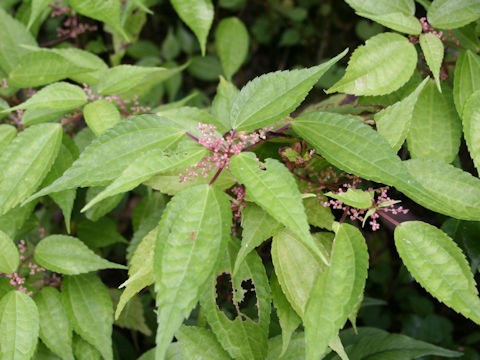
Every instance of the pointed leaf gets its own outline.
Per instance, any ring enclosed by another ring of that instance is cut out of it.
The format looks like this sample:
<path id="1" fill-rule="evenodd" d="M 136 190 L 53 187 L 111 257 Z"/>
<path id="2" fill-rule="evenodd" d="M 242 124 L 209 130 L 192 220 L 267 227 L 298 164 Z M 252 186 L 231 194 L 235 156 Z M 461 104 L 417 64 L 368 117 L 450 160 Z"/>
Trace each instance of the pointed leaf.
<path id="1" fill-rule="evenodd" d="M 417 221 L 408 221 L 395 228 L 395 245 L 406 267 L 420 284 L 433 296 L 450 307 L 480 325 L 480 300 L 477 295 L 478 293 L 474 279 L 464 255 L 453 240 L 440 230 L 431 225 Z"/>
<path id="2" fill-rule="evenodd" d="M 11 238 L 6 234 L 0 230 L 0 273 L 10 274 L 17 270 L 20 261 L 19 258 L 19 253 L 15 244 Z"/>
<path id="3" fill-rule="evenodd" d="M 307 349 L 306 354 L 306 359 L 318 359 L 327 349 L 328 345 L 334 338 L 345 323 L 359 297 L 363 292 L 367 275 L 368 263 L 368 254 L 365 242 L 359 230 L 350 225 L 343 223 L 339 227 L 335 237 L 329 266 L 324 273 L 320 273 L 314 283 L 306 306 L 304 320 Z"/>
<path id="4" fill-rule="evenodd" d="M 427 15 L 428 22 L 432 24 L 434 27 L 442 29 L 451 29 L 460 27 L 480 18 L 480 3 L 475 0 L 434 0 L 428 10 Z"/>
<path id="5" fill-rule="evenodd" d="M 231 127 L 238 131 L 249 131 L 264 127 L 269 126 L 285 117 L 298 107 L 311 89 L 319 79 L 330 67 L 341 59 L 348 52 L 346 50 L 334 58 L 320 65 L 306 69 L 287 71 L 280 71 L 263 75 L 251 81 L 244 86 L 232 104 L 230 116 Z"/>
<path id="6" fill-rule="evenodd" d="M 96 136 L 103 134 L 107 130 L 112 127 L 120 121 L 121 117 L 119 112 L 115 106 L 111 102 L 102 99 L 89 104 L 83 109 L 84 118 L 89 128 L 93 131 Z"/>
<path id="7" fill-rule="evenodd" d="M 318 198 L 304 198 L 303 203 L 305 208 L 305 212 L 307 216 L 309 224 L 318 227 L 330 230 L 332 229 L 332 225 L 335 219 L 330 208 L 322 205 Z"/>
<path id="8" fill-rule="evenodd" d="M 470 97 L 465 105 L 463 115 L 463 128 L 465 140 L 467 144 L 470 155 L 478 171 L 480 172 L 480 90 L 473 93 Z"/>
<path id="9" fill-rule="evenodd" d="M 13 290 L 3 296 L 0 302 L 0 350 L 1 358 L 7 360 L 31 360 L 38 340 L 39 326 L 39 316 L 37 308 L 33 300 L 23 292 Z"/>
<path id="10" fill-rule="evenodd" d="M 153 150 L 135 160 L 131 165 L 127 167 L 119 177 L 104 190 L 91 200 L 81 211 L 84 211 L 106 198 L 111 196 L 129 191 L 153 176 L 167 171 L 182 167 L 187 168 L 191 165 L 195 164 L 208 154 L 207 150 L 203 147 L 199 147 L 194 150 L 170 152 L 165 152 L 162 150 Z"/>
<path id="11" fill-rule="evenodd" d="M 413 0 L 345 0 L 352 8 L 358 12 L 362 12 L 376 14 L 385 14 L 395 12 L 400 12 L 406 15 L 413 15 L 415 12 L 415 4 Z"/>
<path id="12" fill-rule="evenodd" d="M 383 33 L 373 37 L 366 41 L 365 45 L 357 48 L 351 56 L 346 72 L 343 78 L 327 91 L 327 93 L 338 92 L 359 95 L 381 95 L 388 94 L 398 89 L 408 81 L 412 75 L 416 67 L 417 61 L 417 53 L 414 45 L 409 42 L 407 38 L 395 33 Z"/>
<path id="13" fill-rule="evenodd" d="M 90 207 L 86 213 L 86 218 L 94 222 L 96 222 L 105 215 L 116 208 L 121 202 L 123 198 L 123 194 L 118 194 L 108 198 L 95 204 L 94 206 Z M 86 194 L 85 201 L 89 202 L 99 194 L 104 191 L 106 187 L 102 186 L 97 186 L 95 187 L 89 187 Z M 116 226 L 112 228 L 116 229 Z"/>
<path id="14" fill-rule="evenodd" d="M 60 292 L 52 286 L 46 286 L 33 297 L 38 309 L 40 322 L 40 338 L 47 346 L 50 350 L 65 360 L 73 360 L 72 343 L 72 328 L 62 303 Z"/>
<path id="15" fill-rule="evenodd" d="M 64 276 L 62 283 L 62 300 L 74 331 L 91 344 L 100 352 L 105 360 L 113 360 L 112 343 L 113 308 L 108 290 L 98 277 L 93 274 L 85 274 L 73 276 Z M 73 350 L 76 352 L 75 345 Z"/>
<path id="16" fill-rule="evenodd" d="M 207 37 L 214 17 L 214 9 L 211 0 L 171 0 L 170 2 L 179 16 L 195 34 L 200 44 L 202 55 L 205 55 Z"/>
<path id="17" fill-rule="evenodd" d="M 118 232 L 118 225 L 116 221 L 108 217 L 102 217 L 94 222 L 87 219 L 80 220 L 77 224 L 77 236 L 83 243 L 93 248 L 100 248 L 109 246 L 118 243 L 127 243 L 127 240 Z"/>
<path id="18" fill-rule="evenodd" d="M 372 206 L 372 201 L 374 197 L 373 191 L 364 191 L 360 189 L 354 189 L 350 188 L 345 192 L 334 193 L 330 192 L 324 194 L 327 196 L 339 200 L 350 206 L 355 207 L 361 209 L 366 209 Z"/>
<path id="19" fill-rule="evenodd" d="M 263 360 L 267 353 L 267 340 L 270 321 L 271 301 L 270 288 L 262 261 L 256 252 L 252 252 L 248 255 L 231 282 L 231 294 L 226 294 L 232 297 L 232 302 L 237 311 L 236 317 L 232 320 L 220 309 L 216 302 L 217 292 L 216 293 L 217 278 L 223 274 L 232 274 L 234 261 L 237 256 L 239 245 L 231 239 L 227 247 L 227 252 L 223 254 L 220 265 L 206 287 L 201 299 L 201 307 L 205 314 L 209 324 L 219 341 L 232 358 L 242 360 Z M 258 319 L 253 319 L 239 308 L 239 304 L 244 300 L 244 295 L 249 289 L 245 289 L 245 282 L 249 282 L 252 286 L 251 291 L 254 291 L 257 300 L 255 308 Z"/>
<path id="20" fill-rule="evenodd" d="M 305 341 L 303 332 L 293 334 L 289 347 L 280 359 L 284 360 L 290 360 L 305 359 Z M 269 338 L 268 345 L 268 355 L 265 360 L 279 360 L 282 349 L 282 342 L 281 335 L 275 337 Z"/>
<path id="21" fill-rule="evenodd" d="M 396 12 L 381 14 L 374 14 L 361 12 L 357 12 L 358 15 L 372 20 L 393 30 L 404 33 L 414 35 L 419 35 L 422 31 L 422 26 L 419 20 L 414 16 L 410 15 L 406 15 L 401 12 Z"/>
<path id="22" fill-rule="evenodd" d="M 212 114 L 214 115 L 218 122 L 222 124 L 222 126 L 216 129 L 222 133 L 227 132 L 230 128 L 230 121 L 229 119 L 232 105 L 235 99 L 239 92 L 235 85 L 227 81 L 221 76 L 217 89 L 217 93 L 213 101 L 212 106 Z"/>
<path id="23" fill-rule="evenodd" d="M 29 30 L 37 18 L 41 15 L 41 12 L 47 8 L 50 2 L 50 0 L 32 0 L 31 5 L 30 15 L 27 27 Z"/>
<path id="24" fill-rule="evenodd" d="M 394 150 L 398 151 L 406 139 L 410 126 L 416 104 L 420 93 L 421 93 L 428 81 L 428 77 L 420 84 L 417 87 L 410 95 L 374 115 L 374 117 L 378 132 L 387 140 Z"/>
<path id="25" fill-rule="evenodd" d="M 234 16 L 229 18 L 225 18 L 218 24 L 215 35 L 215 40 L 216 48 L 224 70 L 227 79 L 231 81 L 231 78 L 241 66 L 247 57 L 249 45 L 249 37 L 247 29 L 243 22 Z"/>
<path id="26" fill-rule="evenodd" d="M 131 299 L 119 317 L 115 320 L 114 324 L 120 327 L 138 331 L 142 333 L 147 336 L 150 336 L 152 333 L 145 321 L 145 317 L 144 312 L 143 305 L 140 297 L 136 296 Z M 117 305 L 122 292 L 117 289 L 109 289 L 111 298 L 112 298 L 113 305 L 114 309 Z"/>
<path id="27" fill-rule="evenodd" d="M 428 158 L 437 159 L 449 163 L 453 160 L 458 152 L 460 146 L 461 132 L 461 121 L 456 113 L 450 92 L 446 88 L 443 94 L 439 92 L 432 81 L 428 82 L 418 98 L 413 114 L 410 130 L 407 138 L 408 148 L 412 158 Z"/>
<path id="28" fill-rule="evenodd" d="M 78 239 L 73 237 L 62 235 L 52 235 L 41 240 L 35 249 L 35 260 L 39 265 L 44 267 L 49 270 L 69 275 L 74 275 L 98 270 L 108 268 L 125 269 L 126 267 L 122 265 L 113 263 L 106 260 L 97 255 Z"/>
<path id="29" fill-rule="evenodd" d="M 2 171 L 0 174 L 0 215 L 5 213 L 10 209 L 14 207 L 35 191 L 49 171 L 56 157 L 60 147 L 62 135 L 62 127 L 57 124 L 41 124 L 30 127 L 21 133 L 9 144 L 0 157 L 0 167 Z"/>
<path id="30" fill-rule="evenodd" d="M 209 279 L 224 251 L 231 229 L 231 207 L 227 196 L 219 189 L 214 186 L 204 185 L 199 185 L 184 190 L 176 195 L 168 204 L 158 230 L 157 241 L 155 247 L 154 273 L 157 296 L 156 303 L 158 308 L 157 317 L 159 325 L 156 338 L 156 358 L 163 358 L 167 348 L 172 339 L 175 332 L 196 304 L 205 283 Z"/>
<path id="31" fill-rule="evenodd" d="M 4 9 L 0 8 L 0 32 L 2 36 L 0 43 L 0 68 L 4 70 L 7 74 L 11 71 L 29 51 L 21 46 L 24 45 L 37 46 L 36 40 L 26 28 L 25 25 L 10 16 Z"/>
<path id="32" fill-rule="evenodd" d="M 200 358 L 222 360 L 228 360 L 232 358 L 228 355 L 217 340 L 215 336 L 210 330 L 192 326 L 187 326 L 183 325 L 177 332 L 175 336 L 180 344 L 180 346 L 183 356 L 187 360 L 191 360 Z"/>
<path id="33" fill-rule="evenodd" d="M 267 159 L 265 164 L 258 162 L 254 153 L 245 152 L 234 156 L 231 160 L 230 167 L 233 174 L 239 182 L 246 186 L 247 195 L 253 200 L 276 220 L 289 228 L 297 234 L 300 238 L 310 249 L 315 254 L 326 263 L 327 261 L 315 245 L 310 233 L 309 226 L 302 201 L 300 192 L 293 176 L 287 168 L 277 160 L 271 159 Z M 265 170 L 260 169 L 261 165 Z"/>
<path id="34" fill-rule="evenodd" d="M 454 80 L 454 97 L 455 105 L 458 113 L 462 118 L 465 104 L 471 95 L 480 89 L 480 56 L 469 50 L 461 53 L 456 62 Z"/>
<path id="35" fill-rule="evenodd" d="M 75 359 L 80 360 L 102 360 L 102 356 L 99 351 L 95 349 L 96 348 L 76 334 L 73 338 L 73 350 L 75 357 Z"/>
<path id="36" fill-rule="evenodd" d="M 81 154 L 78 160 L 56 181 L 36 194 L 30 200 L 50 193 L 72 188 L 96 185 L 103 185 L 119 176 L 125 168 L 143 152 L 153 149 L 161 149 L 166 150 L 177 143 L 183 135 L 183 129 L 177 127 L 165 118 L 151 115 L 134 116 L 121 122 L 93 141 Z"/>
<path id="37" fill-rule="evenodd" d="M 431 33 L 424 33 L 426 34 L 421 34 L 419 39 L 420 41 L 421 48 L 425 56 L 425 59 L 434 77 L 438 90 L 442 92 L 440 81 L 440 70 L 442 65 L 444 54 L 444 47 L 442 41 L 438 36 Z"/>
<path id="38" fill-rule="evenodd" d="M 11 125 L 7 124 L 0 124 L 0 156 L 8 144 L 14 139 L 17 134 L 17 131 L 15 127 Z"/>

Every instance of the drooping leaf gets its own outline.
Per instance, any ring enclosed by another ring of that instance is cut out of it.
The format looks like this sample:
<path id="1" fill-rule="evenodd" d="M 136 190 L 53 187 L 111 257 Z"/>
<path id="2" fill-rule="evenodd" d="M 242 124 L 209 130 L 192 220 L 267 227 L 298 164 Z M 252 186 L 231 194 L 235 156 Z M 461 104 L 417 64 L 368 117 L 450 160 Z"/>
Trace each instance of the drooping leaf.
<path id="1" fill-rule="evenodd" d="M 420 284 L 433 296 L 450 307 L 478 324 L 480 323 L 480 301 L 473 276 L 464 255 L 453 240 L 443 232 L 431 225 L 418 221 L 408 221 L 395 228 L 395 245 L 406 267 Z"/>
<path id="2" fill-rule="evenodd" d="M 441 94 L 437 89 L 433 81 L 429 81 L 418 97 L 413 114 L 411 122 L 411 126 L 407 138 L 408 148 L 412 158 L 426 158 L 437 159 L 449 163 L 453 160 L 458 152 L 460 146 L 461 132 L 461 121 L 456 113 L 451 93 L 447 89 Z"/>
<path id="3" fill-rule="evenodd" d="M 247 29 L 243 22 L 236 17 L 224 18 L 218 25 L 215 34 L 215 40 L 216 48 L 224 70 L 227 80 L 231 80 L 231 78 L 238 70 L 246 59 L 249 46 L 249 37 Z"/>
<path id="4" fill-rule="evenodd" d="M 228 293 L 224 295 L 232 297 L 231 305 L 238 309 L 231 315 L 235 318 L 231 319 L 220 307 L 221 303 L 217 304 L 217 294 L 216 290 L 219 279 L 224 274 L 231 275 L 239 245 L 232 240 L 228 244 L 226 254 L 224 253 L 221 260 L 222 262 L 207 285 L 201 299 L 200 303 L 208 322 L 220 343 L 232 358 L 242 360 L 263 360 L 267 353 L 267 340 L 270 321 L 271 301 L 270 289 L 265 270 L 260 258 L 256 252 L 251 252 L 245 259 L 243 264 L 237 273 L 226 285 Z M 250 292 L 254 293 L 257 301 L 252 311 L 248 312 L 242 309 L 240 305 L 244 299 Z"/>
<path id="5" fill-rule="evenodd" d="M 207 37 L 214 17 L 214 9 L 211 0 L 170 0 L 171 3 L 179 16 L 195 34 L 200 44 L 202 55 L 205 55 Z"/>
<path id="6" fill-rule="evenodd" d="M 0 305 L 0 352 L 2 359 L 9 360 L 30 360 L 33 355 L 38 341 L 39 327 L 39 316 L 36 304 L 29 296 L 20 291 L 12 290 L 1 298 Z"/>
<path id="7" fill-rule="evenodd" d="M 39 318 L 40 330 L 39 334 L 40 338 L 50 350 L 63 359 L 68 360 L 73 360 L 72 339 L 72 328 L 62 303 L 60 292 L 55 287 L 47 286 L 42 289 L 34 296 L 34 300 L 37 306 L 39 314 Z"/>
<path id="8" fill-rule="evenodd" d="M 17 134 L 17 131 L 15 127 L 11 125 L 7 124 L 0 124 L 0 157 L 4 150 L 7 145 L 14 139 Z"/>
<path id="9" fill-rule="evenodd" d="M 121 313 L 119 317 L 115 320 L 114 324 L 120 327 L 138 331 L 142 333 L 147 336 L 150 336 L 152 333 L 145 321 L 145 318 L 143 305 L 139 297 L 137 296 L 131 299 Z M 109 289 L 113 304 L 113 307 L 116 308 L 120 298 L 122 292 L 117 289 Z"/>
<path id="10" fill-rule="evenodd" d="M 281 360 L 290 360 L 305 359 L 305 340 L 303 331 L 293 334 L 288 348 L 286 352 L 282 355 Z M 265 360 L 275 360 L 279 359 L 282 352 L 283 346 L 283 341 L 281 335 L 274 337 L 270 338 L 268 342 L 268 354 Z"/>
<path id="11" fill-rule="evenodd" d="M 266 74 L 254 79 L 244 86 L 231 105 L 230 119 L 231 127 L 238 131 L 249 131 L 268 126 L 280 120 L 296 109 L 304 99 L 313 86 L 326 71 L 346 54 L 346 50 L 334 58 L 320 65 L 302 70 L 283 71 Z"/>
<path id="12" fill-rule="evenodd" d="M 334 193 L 330 192 L 324 194 L 327 196 L 339 200 L 350 206 L 355 207 L 360 209 L 364 209 L 368 208 L 372 205 L 372 201 L 374 197 L 374 192 L 368 191 L 364 191 L 360 189 L 354 189 L 350 188 L 345 192 Z"/>
<path id="13" fill-rule="evenodd" d="M 162 150 L 153 150 L 140 157 L 127 167 L 119 177 L 100 193 L 92 199 L 89 202 L 82 210 L 83 212 L 100 201 L 111 196 L 129 191 L 153 176 L 167 171 L 182 167 L 186 168 L 200 161 L 209 152 L 203 147 L 199 147 L 188 151 L 184 151 L 178 150 L 174 152 L 166 152 Z"/>
<path id="14" fill-rule="evenodd" d="M 283 226 L 256 204 L 248 202 L 242 214 L 242 241 L 234 266 L 233 274 L 236 274 L 240 266 L 240 265 L 248 254 L 263 242 L 274 235 Z"/>
<path id="15" fill-rule="evenodd" d="M 297 328 L 301 324 L 302 320 L 295 311 L 290 304 L 285 296 L 275 275 L 272 275 L 272 277 L 270 280 L 270 285 L 272 292 L 272 297 L 273 303 L 277 310 L 277 313 L 282 331 L 282 351 L 280 356 L 284 354 L 288 348 L 292 335 Z"/>
<path id="16" fill-rule="evenodd" d="M 377 131 L 387 140 L 394 150 L 398 151 L 406 139 L 410 126 L 416 104 L 420 93 L 421 93 L 428 81 L 428 77 L 408 96 L 374 115 L 374 118 L 376 123 Z"/>
<path id="17" fill-rule="evenodd" d="M 127 268 L 122 265 L 110 262 L 97 255 L 78 239 L 73 237 L 62 235 L 50 235 L 39 242 L 35 249 L 35 253 L 34 257 L 36 262 L 47 269 L 57 272 L 69 275 L 74 275 L 107 268 L 122 269 Z"/>
<path id="18" fill-rule="evenodd" d="M 116 196 L 112 196 L 97 203 L 93 206 L 89 208 L 85 215 L 90 220 L 94 222 L 98 221 L 101 218 L 117 207 L 124 197 L 123 194 L 117 194 Z M 89 187 L 87 190 L 85 201 L 89 202 L 99 194 L 105 190 L 105 187 L 101 186 L 95 187 Z"/>
<path id="19" fill-rule="evenodd" d="M 128 41 L 130 39 L 122 26 L 121 20 L 122 14 L 122 5 L 120 0 L 69 0 L 69 5 L 77 12 L 83 15 L 103 22 L 111 26 L 117 31 Z"/>
<path id="20" fill-rule="evenodd" d="M 80 220 L 77 224 L 77 236 L 81 241 L 90 247 L 95 248 L 100 248 L 109 246 L 118 243 L 127 243 L 127 240 L 119 233 L 117 222 L 108 217 L 102 217 L 94 222 L 87 219 Z"/>
<path id="21" fill-rule="evenodd" d="M 148 150 L 157 149 L 167 150 L 178 142 L 183 135 L 183 129 L 177 127 L 165 118 L 151 115 L 143 115 L 132 117 L 121 122 L 93 141 L 81 154 L 78 160 L 56 181 L 36 194 L 30 200 L 50 193 L 77 187 L 97 185 L 104 185 L 118 177 L 127 166 L 141 154 Z"/>
<path id="22" fill-rule="evenodd" d="M 431 33 L 424 33 L 426 34 L 421 34 L 419 39 L 420 41 L 421 48 L 425 56 L 425 60 L 431 71 L 434 77 L 438 90 L 442 93 L 442 89 L 440 83 L 440 71 L 443 60 L 444 54 L 444 47 L 442 41 L 439 37 Z"/>
<path id="23" fill-rule="evenodd" d="M 62 132 L 62 127 L 57 124 L 40 124 L 28 128 L 17 136 L 5 149 L 0 158 L 0 167 L 2 171 L 0 174 L 0 215 L 4 214 L 32 194 L 40 184 L 54 162 L 61 144 Z"/>
<path id="24" fill-rule="evenodd" d="M 469 98 L 465 105 L 463 115 L 463 129 L 465 140 L 467 144 L 470 155 L 478 171 L 480 172 L 480 90 L 473 93 Z"/>
<path id="25" fill-rule="evenodd" d="M 306 345 L 306 359 L 318 359 L 327 349 L 328 345 L 338 333 L 340 329 L 344 325 L 363 291 L 367 275 L 368 265 L 368 254 L 365 242 L 359 230 L 351 225 L 343 223 L 339 227 L 335 237 L 330 260 L 330 265 L 326 268 L 325 272 L 318 275 L 314 283 L 306 305 L 304 318 Z"/>
<path id="26" fill-rule="evenodd" d="M 26 28 L 25 25 L 10 16 L 4 9 L 0 8 L 0 33 L 2 34 L 2 38 L 0 42 L 0 68 L 9 73 L 29 51 L 21 46 L 24 45 L 37 46 L 36 40 Z"/>
<path id="27" fill-rule="evenodd" d="M 33 24 L 37 18 L 41 15 L 41 12 L 45 10 L 48 6 L 50 2 L 50 0 L 32 0 L 31 4 L 31 8 L 30 15 L 28 22 L 27 29 L 30 29 Z"/>
<path id="28" fill-rule="evenodd" d="M 343 78 L 327 91 L 327 93 L 337 92 L 359 95 L 381 95 L 388 94 L 398 89 L 408 81 L 412 75 L 416 67 L 417 61 L 417 53 L 414 45 L 409 42 L 407 38 L 395 33 L 381 33 L 367 40 L 364 46 L 358 47 L 351 56 L 346 72 Z"/>
<path id="29" fill-rule="evenodd" d="M 60 360 L 61 358 L 56 355 L 46 347 L 46 345 L 41 341 L 39 341 L 37 345 L 36 352 L 35 350 L 34 360 Z"/>
<path id="30" fill-rule="evenodd" d="M 74 331 L 96 348 L 102 355 L 105 360 L 113 360 L 112 344 L 113 307 L 108 290 L 98 277 L 94 274 L 83 274 L 74 276 L 64 276 L 62 283 L 62 300 L 68 316 Z M 74 352 L 76 353 L 75 346 L 74 344 Z"/>
<path id="31" fill-rule="evenodd" d="M 74 333 L 73 342 L 73 350 L 75 357 L 75 359 L 80 360 L 102 360 L 102 356 L 100 352 L 92 345 L 88 342 L 79 336 Z"/>
<path id="32" fill-rule="evenodd" d="M 20 261 L 19 257 L 19 253 L 15 244 L 11 238 L 6 234 L 0 230 L 0 272 L 6 274 L 10 274 L 17 270 Z"/>
<path id="33" fill-rule="evenodd" d="M 382 14 L 374 14 L 362 12 L 357 12 L 358 15 L 367 18 L 387 27 L 393 30 L 408 34 L 415 35 L 419 35 L 422 31 L 422 26 L 419 20 L 415 16 L 411 15 L 406 15 L 402 12 L 394 12 Z"/>
<path id="34" fill-rule="evenodd" d="M 225 351 L 217 340 L 215 336 L 210 330 L 198 327 L 183 325 L 176 333 L 176 337 L 180 345 L 181 351 L 185 360 L 191 360 L 199 358 L 206 358 L 222 360 L 231 360 L 230 356 Z"/>
<path id="35" fill-rule="evenodd" d="M 451 29 L 460 27 L 480 18 L 480 4 L 475 0 L 457 0 L 453 1 L 449 0 L 434 0 L 427 13 L 427 19 L 434 27 L 442 29 Z"/>
<path id="36" fill-rule="evenodd" d="M 57 53 L 46 50 L 38 50 L 32 51 L 24 55 L 16 64 L 9 74 L 8 81 L 9 85 L 22 88 L 46 85 L 69 77 L 78 74 L 94 70 L 85 66 L 80 66 L 72 62 L 65 57 Z"/>
<path id="37" fill-rule="evenodd" d="M 224 254 L 226 243 L 231 231 L 231 207 L 227 196 L 219 189 L 214 186 L 204 185 L 198 185 L 184 190 L 176 195 L 168 204 L 159 226 L 155 250 L 154 266 L 157 312 L 158 327 L 156 339 L 156 358 L 163 358 L 167 348 L 175 332 L 196 304 L 204 285 L 214 271 L 219 259 Z"/>
<path id="38" fill-rule="evenodd" d="M 230 114 L 232 105 L 239 91 L 235 85 L 227 81 L 221 76 L 217 89 L 217 93 L 213 101 L 212 106 L 212 113 L 217 120 L 217 122 L 222 124 L 223 126 L 217 128 L 220 132 L 224 133 L 230 129 Z"/>
<path id="39" fill-rule="evenodd" d="M 480 221 L 480 180 L 468 173 L 451 165 L 438 160 L 428 159 L 413 159 L 404 162 L 408 170 L 419 183 L 430 192 L 443 204 L 444 208 L 455 209 L 455 217 L 468 220 Z"/>
<path id="40" fill-rule="evenodd" d="M 469 50 L 461 52 L 456 62 L 454 78 L 454 98 L 455 104 L 458 114 L 462 117 L 465 104 L 472 94 L 480 89 L 480 57 L 476 54 Z"/>
<path id="41" fill-rule="evenodd" d="M 107 130 L 112 127 L 121 120 L 120 114 L 116 107 L 110 102 L 106 100 L 102 99 L 89 104 L 83 109 L 83 114 L 86 122 L 89 127 L 93 131 L 96 136 L 103 134 Z"/>
<path id="42" fill-rule="evenodd" d="M 305 213 L 300 192 L 293 176 L 285 166 L 277 160 L 271 159 L 267 159 L 264 164 L 256 160 L 256 155 L 253 153 L 245 152 L 231 157 L 230 169 L 238 181 L 246 186 L 246 191 L 247 195 L 276 220 L 294 231 L 313 253 L 325 262 L 327 261 L 315 245 L 310 233 L 307 217 Z"/>

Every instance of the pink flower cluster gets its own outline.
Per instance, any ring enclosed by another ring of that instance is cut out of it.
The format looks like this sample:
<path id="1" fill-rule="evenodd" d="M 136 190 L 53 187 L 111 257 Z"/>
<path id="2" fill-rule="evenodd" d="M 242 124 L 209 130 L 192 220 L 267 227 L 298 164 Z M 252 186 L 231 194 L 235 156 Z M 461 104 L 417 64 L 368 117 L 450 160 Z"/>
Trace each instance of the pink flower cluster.
<path id="1" fill-rule="evenodd" d="M 134 95 L 132 100 L 123 99 L 118 95 L 113 95 L 102 97 L 104 96 L 94 94 L 92 90 L 88 86 L 86 83 L 83 83 L 83 89 L 87 95 L 89 101 L 101 100 L 104 99 L 112 103 L 116 103 L 123 112 L 128 113 L 130 112 L 135 113 L 143 113 L 147 112 L 151 110 L 151 108 L 147 106 L 141 106 L 138 100 L 138 95 Z"/>
<path id="2" fill-rule="evenodd" d="M 244 199 L 245 195 L 246 195 L 244 187 L 240 185 L 237 185 L 231 189 L 232 193 L 237 196 L 234 202 L 232 202 L 232 211 L 234 214 L 234 218 L 240 219 L 241 217 L 241 213 L 242 209 L 244 209 L 246 205 L 246 203 Z"/>
<path id="3" fill-rule="evenodd" d="M 8 88 L 7 78 L 2 78 L 0 85 L 0 88 Z"/>
<path id="4" fill-rule="evenodd" d="M 57 38 L 61 38 L 66 37 L 75 38 L 79 35 L 84 33 L 88 31 L 97 31 L 97 25 L 91 25 L 78 22 L 77 16 L 73 16 L 68 18 L 63 23 L 64 28 L 60 28 L 60 27 L 56 29 L 57 33 Z"/>

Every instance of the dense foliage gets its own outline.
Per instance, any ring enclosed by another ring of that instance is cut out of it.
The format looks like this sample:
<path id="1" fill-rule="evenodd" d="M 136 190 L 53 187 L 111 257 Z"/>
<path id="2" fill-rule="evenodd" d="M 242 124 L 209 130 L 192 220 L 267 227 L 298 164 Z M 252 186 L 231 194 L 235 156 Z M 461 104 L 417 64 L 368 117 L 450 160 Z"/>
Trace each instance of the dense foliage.
<path id="1" fill-rule="evenodd" d="M 480 0 L 250 0 L 36 0 L 3 0 L 0 4 L 0 360 L 55 359 L 218 359 L 271 360 L 456 358 L 480 359 L 480 301 L 475 280 L 480 264 Z"/>

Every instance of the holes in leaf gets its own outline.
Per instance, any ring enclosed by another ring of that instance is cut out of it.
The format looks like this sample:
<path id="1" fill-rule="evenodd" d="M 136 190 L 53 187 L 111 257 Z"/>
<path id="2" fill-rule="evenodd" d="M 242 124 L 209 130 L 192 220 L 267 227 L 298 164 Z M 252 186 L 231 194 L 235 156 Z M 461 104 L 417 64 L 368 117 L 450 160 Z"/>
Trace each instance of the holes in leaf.
<path id="1" fill-rule="evenodd" d="M 223 312 L 227 318 L 233 321 L 240 315 L 242 320 L 245 321 L 248 319 L 258 323 L 259 319 L 258 310 L 258 300 L 256 294 L 255 287 L 252 279 L 243 280 L 241 284 L 241 288 L 234 291 L 232 277 L 230 273 L 223 273 L 217 277 L 216 286 L 216 303 L 219 310 Z"/>

